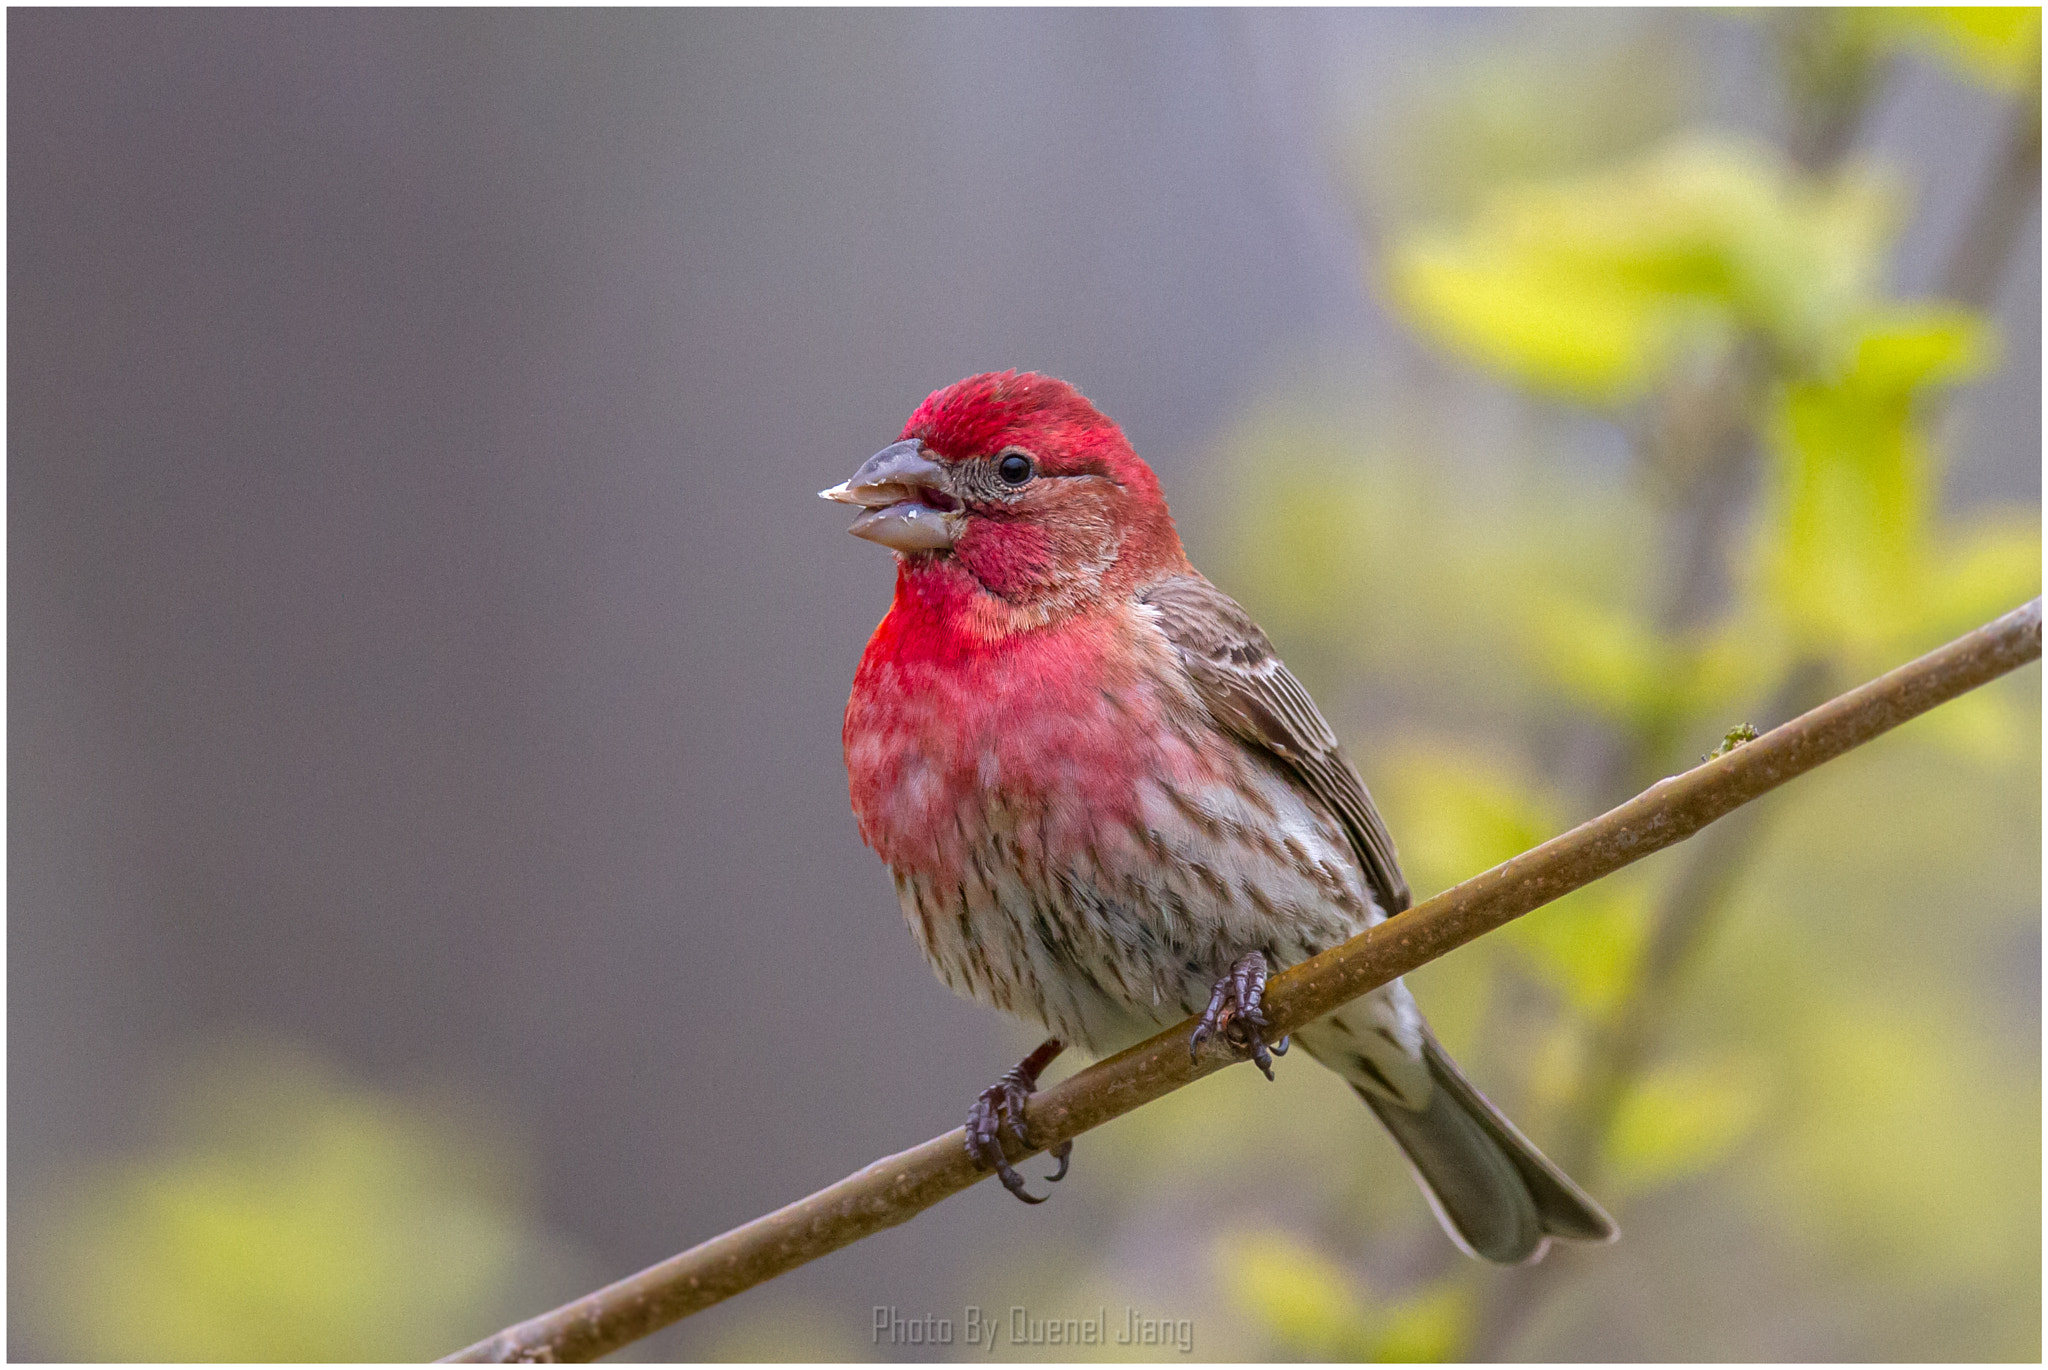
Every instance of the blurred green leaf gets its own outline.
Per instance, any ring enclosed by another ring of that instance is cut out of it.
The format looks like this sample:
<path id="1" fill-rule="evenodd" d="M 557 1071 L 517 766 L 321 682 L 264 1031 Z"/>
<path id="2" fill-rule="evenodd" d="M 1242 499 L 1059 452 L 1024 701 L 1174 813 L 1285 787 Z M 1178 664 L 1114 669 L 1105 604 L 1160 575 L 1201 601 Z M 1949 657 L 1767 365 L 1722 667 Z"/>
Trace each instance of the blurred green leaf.
<path id="1" fill-rule="evenodd" d="M 2042 565 L 2041 526 L 2037 513 L 2009 508 L 1979 515 L 1941 538 L 1942 556 L 1927 588 L 1924 601 L 1928 632 L 1937 637 L 1952 637 L 2009 610 L 2039 591 Z"/>
<path id="2" fill-rule="evenodd" d="M 1404 824 L 1400 852 L 1417 891 L 1434 893 L 1485 870 L 1546 840 L 1557 831 L 1551 800 L 1498 759 L 1470 747 L 1428 743 L 1417 738 L 1393 753 L 1379 772 L 1386 778 L 1386 792 L 1410 818 Z"/>
<path id="3" fill-rule="evenodd" d="M 1523 623 L 1530 653 L 1543 673 L 1568 696 L 1610 718 L 1638 727 L 1648 726 L 1669 715 L 1675 702 L 1673 688 L 1678 654 L 1671 644 L 1629 611 L 1562 593 L 1536 593 Z"/>
<path id="4" fill-rule="evenodd" d="M 1634 1189 L 1646 1188 L 1707 1169 L 1728 1154 L 1753 1128 L 1762 1111 L 1766 1088 L 1764 1077 L 1755 1066 L 1731 1060 L 1675 1064 L 1653 1070 L 1638 1081 L 1617 1112 L 1607 1144 L 1617 1184 Z"/>
<path id="5" fill-rule="evenodd" d="M 1508 725 L 1517 711 L 1546 705 L 1527 677 L 1545 651 L 1540 626 L 1546 603 L 1624 604 L 1642 588 L 1638 566 L 1651 547 L 1652 524 L 1636 492 L 1602 479 L 1561 480 L 1560 462 L 1540 450 L 1500 464 L 1478 485 L 1437 454 L 1421 457 L 1330 423 L 1305 423 L 1296 412 L 1275 406 L 1248 417 L 1220 444 L 1229 457 L 1229 536 L 1217 575 L 1253 612 L 1344 734 L 1343 699 L 1322 687 L 1337 672 L 1362 673 L 1380 687 L 1411 690 L 1468 704 L 1475 716 Z"/>
<path id="6" fill-rule="evenodd" d="M 1809 649 L 1838 655 L 1864 669 L 1953 621 L 1963 605 L 2011 607 L 2038 572 L 2038 531 L 2030 558 L 2023 531 L 2007 519 L 1996 534 L 1967 540 L 1955 558 L 1939 543 L 1933 504 L 1933 459 L 1915 403 L 1929 387 L 1970 378 L 1983 370 L 1991 349 L 1986 328 L 1972 314 L 1952 307 L 1898 307 L 1870 314 L 1841 371 L 1784 386 L 1770 430 L 1774 483 L 1762 537 L 1765 589 Z"/>
<path id="7" fill-rule="evenodd" d="M 1654 751 L 1693 717 L 1722 713 L 1754 696 L 1780 673 L 1785 657 L 1784 644 L 1752 622 L 1727 621 L 1677 637 L 1657 631 L 1634 607 L 1604 602 L 1530 578 L 1524 585 L 1514 636 L 1537 675 L 1570 700 L 1625 728 Z"/>
<path id="8" fill-rule="evenodd" d="M 1381 1313 L 1371 1359 L 1391 1363 L 1440 1362 L 1457 1359 L 1471 1331 L 1473 1317 L 1471 1291 L 1460 1282 L 1447 1279 L 1388 1306 Z"/>
<path id="9" fill-rule="evenodd" d="M 1623 277 L 1586 270 L 1580 264 L 1520 243 L 1415 235 L 1395 248 L 1388 269 L 1395 300 L 1427 333 L 1480 365 L 1536 387 L 1596 402 L 1617 402 L 1639 395 L 1668 363 L 1680 332 L 1711 329 L 1713 316 L 1681 305 L 1659 309 L 1666 302 Z"/>
<path id="10" fill-rule="evenodd" d="M 1930 57 L 1976 84 L 2004 94 L 2019 94 L 2038 80 L 2042 40 L 2040 7 L 1899 7 L 1861 8 L 1843 13 L 1846 21 L 1866 26 L 1883 47 Z"/>
<path id="11" fill-rule="evenodd" d="M 1501 934 L 1543 979 L 1559 988 L 1572 1006 L 1588 1013 L 1609 1009 L 1631 984 L 1647 927 L 1646 888 L 1641 880 L 1616 876 L 1555 901 L 1536 917 L 1522 918 Z"/>
<path id="12" fill-rule="evenodd" d="M 1375 1303 L 1356 1279 L 1296 1237 L 1277 1231 L 1234 1233 L 1218 1243 L 1215 1266 L 1233 1298 L 1264 1325 L 1282 1348 L 1307 1359 L 1422 1362 L 1452 1359 L 1469 1332 L 1472 1314 L 1471 1295 L 1460 1280 L 1451 1279 L 1425 1286 L 1400 1299 Z"/>
<path id="13" fill-rule="evenodd" d="M 1566 828 L 1557 800 L 1492 757 L 1467 747 L 1433 747 L 1413 740 L 1389 756 L 1386 790 L 1404 816 L 1400 851 L 1419 891 L 1434 892 L 1480 873 L 1551 838 Z M 1641 947 L 1646 915 L 1642 881 L 1622 875 L 1571 893 L 1532 917 L 1519 920 L 1497 936 L 1540 979 L 1556 987 L 1574 1007 L 1591 1011 L 1607 1006 L 1625 988 Z"/>
<path id="14" fill-rule="evenodd" d="M 2040 1097 L 2038 1072 L 2031 1090 L 1987 1089 L 1984 1049 L 1970 1049 L 1964 1023 L 1935 1003 L 1883 1003 L 1827 993 L 1810 999 L 1800 1022 L 1799 1076 L 1775 1176 L 1780 1201 L 1805 1225 L 1809 1239 L 1862 1261 L 1995 1280 L 2015 1249 L 2039 1252 L 2041 1207 Z M 1958 1189 L 1990 1198 L 1965 1212 L 1955 1206 Z"/>
<path id="15" fill-rule="evenodd" d="M 1871 292 L 1894 215 L 1891 194 L 1867 175 L 1842 175 L 1821 186 L 1799 177 L 1778 155 L 1746 144 L 1694 137 L 1617 170 L 1501 192 L 1459 229 L 1414 232 L 1394 245 L 1386 267 L 1393 300 L 1419 327 L 1456 352 L 1534 388 L 1607 405 L 1638 397 L 1659 380 L 1684 349 L 1730 347 L 1740 330 L 1758 330 L 1788 356 L 1823 356 Z"/>
<path id="16" fill-rule="evenodd" d="M 315 1061 L 288 1051 L 248 1048 L 202 1066 L 183 1077 L 171 1141 L 153 1154 L 87 1166 L 47 1187 L 34 1205 L 34 1321 L 50 1346 L 71 1357 L 128 1361 L 404 1360 L 440 1355 L 476 1337 L 536 1292 L 535 1275 L 559 1257 L 525 1220 L 507 1189 L 507 1159 L 482 1137 L 454 1131 L 418 1109 L 338 1081 Z"/>
<path id="17" fill-rule="evenodd" d="M 1292 1235 L 1276 1231 L 1230 1233 L 1218 1241 L 1214 1265 L 1231 1298 L 1266 1326 L 1275 1339 L 1293 1352 L 1315 1360 L 1370 1360 L 1374 1348 L 1363 1297 L 1347 1273 Z"/>

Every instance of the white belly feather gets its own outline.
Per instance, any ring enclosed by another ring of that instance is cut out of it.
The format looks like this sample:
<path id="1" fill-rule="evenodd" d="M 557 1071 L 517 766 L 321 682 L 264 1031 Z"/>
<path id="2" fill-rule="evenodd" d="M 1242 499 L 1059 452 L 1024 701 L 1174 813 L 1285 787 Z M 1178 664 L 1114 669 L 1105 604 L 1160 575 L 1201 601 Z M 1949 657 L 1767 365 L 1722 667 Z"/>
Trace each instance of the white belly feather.
<path id="1" fill-rule="evenodd" d="M 898 872 L 896 882 L 905 915 L 928 961 L 953 990 L 1018 1017 L 1096 1056 L 1110 1054 L 1202 1010 L 1217 980 L 1239 956 L 1258 949 L 1277 972 L 1385 919 L 1370 896 L 1342 826 L 1304 796 L 1274 762 L 1247 754 L 1232 780 L 1178 793 L 1155 779 L 1140 780 L 1139 827 L 1111 826 L 1082 851 L 1049 857 L 1039 839 L 1046 825 L 992 789 L 976 796 L 977 820 L 962 827 L 994 835 L 973 850 L 958 882 L 942 888 L 921 872 Z M 1311 1053 L 1354 1083 L 1413 1102 L 1428 1093 L 1421 1058 L 1422 1022 L 1411 998 L 1398 980 L 1302 1031 L 1298 1037 Z"/>

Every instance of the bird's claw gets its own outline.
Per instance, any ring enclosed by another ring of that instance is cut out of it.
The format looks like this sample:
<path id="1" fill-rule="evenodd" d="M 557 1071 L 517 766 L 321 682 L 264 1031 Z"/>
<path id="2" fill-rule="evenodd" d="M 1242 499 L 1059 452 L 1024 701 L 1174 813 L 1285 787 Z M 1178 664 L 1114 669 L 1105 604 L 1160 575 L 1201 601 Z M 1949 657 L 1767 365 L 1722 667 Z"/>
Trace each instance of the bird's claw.
<path id="1" fill-rule="evenodd" d="M 1209 1003 L 1190 1039 L 1191 1060 L 1199 1059 L 1201 1045 L 1214 1035 L 1237 1052 L 1250 1058 L 1270 1082 L 1274 1077 L 1271 1058 L 1286 1054 L 1291 1039 L 1287 1035 L 1268 1045 L 1262 1033 L 1272 1026 L 1262 1012 L 1263 995 L 1269 969 L 1262 953 L 1253 951 L 1235 961 L 1229 972 L 1217 980 Z"/>
<path id="2" fill-rule="evenodd" d="M 1060 1050 L 1056 1039 L 1042 1046 L 978 1096 L 970 1111 L 965 1130 L 965 1148 L 978 1168 L 993 1170 L 1005 1188 L 1025 1203 L 1038 1204 L 1050 1196 L 1029 1194 L 1025 1180 L 1006 1157 L 1001 1137 L 1006 1132 L 1027 1150 L 1032 1146 L 1027 1133 L 1025 1105 L 1036 1084 L 1038 1074 Z M 1049 1182 L 1059 1182 L 1069 1171 L 1073 1144 L 1070 1138 L 1049 1150 L 1059 1168 L 1047 1178 Z"/>

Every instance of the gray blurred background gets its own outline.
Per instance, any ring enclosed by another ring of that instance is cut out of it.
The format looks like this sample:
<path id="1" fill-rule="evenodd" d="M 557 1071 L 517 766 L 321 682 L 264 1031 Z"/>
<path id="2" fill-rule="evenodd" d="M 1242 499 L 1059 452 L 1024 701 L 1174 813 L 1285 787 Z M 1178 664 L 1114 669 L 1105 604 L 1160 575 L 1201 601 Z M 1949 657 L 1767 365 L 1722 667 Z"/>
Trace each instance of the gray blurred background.
<path id="1" fill-rule="evenodd" d="M 1498 388 L 1443 369 L 1385 318 L 1367 286 L 1360 210 L 1333 149 L 1373 136 L 1377 94 L 1459 45 L 1499 41 L 1531 18 L 1490 12 L 9 12 L 9 1014 L 10 1356 L 83 1355 L 23 1271 L 43 1257 L 26 1220 L 69 1173 L 161 1145 L 163 1118 L 247 1065 L 436 1117 L 456 1160 L 489 1143 L 491 1213 L 511 1214 L 524 1275 L 431 1332 L 453 1345 L 732 1226 L 950 1126 L 1026 1038 L 945 991 L 921 962 L 848 809 L 838 727 L 854 664 L 890 593 L 891 563 L 813 496 L 890 439 L 926 392 L 970 372 L 1016 365 L 1066 376 L 1116 418 L 1160 473 L 1199 564 L 1231 513 L 1207 480 L 1225 425 L 1274 390 L 1347 395 L 1357 374 L 1429 379 L 1442 433 L 1484 468 Z M 1028 1213 L 992 1185 L 778 1282 L 772 1306 L 809 1317 L 815 1354 L 873 1354 L 870 1307 L 945 1310 L 968 1266 L 1124 1240 L 1088 1139 L 1056 1201 Z M 1928 290 L 1984 169 L 1996 105 L 1923 70 L 1895 85 L 1862 136 L 1908 171 L 1916 198 L 1896 262 L 1902 290 Z M 1949 499 L 2039 501 L 2039 217 L 1997 297 L 2009 352 L 1998 375 L 1958 399 Z M 1770 131 L 1760 36 L 1739 23 L 1674 16 L 1703 76 L 1693 106 L 1724 126 Z M 764 1292 L 737 1300 L 646 1343 L 649 1357 L 744 1355 Z"/>

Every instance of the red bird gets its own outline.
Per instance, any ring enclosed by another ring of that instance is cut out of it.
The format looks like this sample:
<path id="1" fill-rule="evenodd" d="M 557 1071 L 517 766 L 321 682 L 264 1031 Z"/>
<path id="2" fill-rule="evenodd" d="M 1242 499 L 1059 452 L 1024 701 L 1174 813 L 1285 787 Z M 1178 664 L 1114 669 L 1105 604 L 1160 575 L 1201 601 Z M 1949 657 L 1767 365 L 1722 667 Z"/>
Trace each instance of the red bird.
<path id="1" fill-rule="evenodd" d="M 1019 1197 L 1036 1203 L 1000 1146 L 1004 1130 L 1026 1145 L 1023 1104 L 1043 1068 L 1067 1045 L 1106 1055 L 1201 1012 L 1191 1051 L 1215 1035 L 1272 1074 L 1261 999 L 1265 978 L 1404 910 L 1411 901 L 1392 843 L 1365 787 L 1321 713 L 1245 612 L 1187 561 L 1157 479 L 1117 426 L 1062 380 L 1006 371 L 973 376 L 929 395 L 894 442 L 823 497 L 863 508 L 850 531 L 897 552 L 895 598 L 859 663 L 843 726 L 852 801 L 863 839 L 889 864 L 904 914 L 924 955 L 951 989 L 1045 1030 L 1051 1038 L 977 1099 L 968 1119 L 968 1152 Z M 1405 986 L 1397 980 L 1298 1031 L 1303 1047 L 1354 1087 L 1404 1150 L 1447 1233 L 1468 1253 L 1502 1264 L 1536 1259 L 1552 1238 L 1611 1241 L 1614 1222 L 1470 1084 L 1436 1041 Z M 1072 1143 L 1054 1152 L 1064 1176 Z"/>

